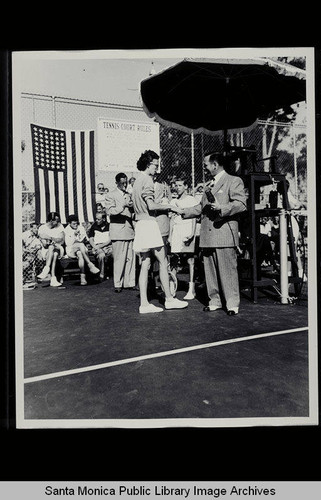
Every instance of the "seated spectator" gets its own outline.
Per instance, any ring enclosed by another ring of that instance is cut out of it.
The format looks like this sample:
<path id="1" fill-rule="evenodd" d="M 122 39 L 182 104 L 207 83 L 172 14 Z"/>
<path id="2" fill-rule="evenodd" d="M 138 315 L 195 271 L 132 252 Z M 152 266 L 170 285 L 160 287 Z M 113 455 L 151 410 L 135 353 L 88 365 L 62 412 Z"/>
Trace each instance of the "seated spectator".
<path id="1" fill-rule="evenodd" d="M 100 281 L 103 281 L 105 277 L 105 259 L 112 256 L 112 246 L 109 231 L 109 224 L 107 221 L 106 215 L 102 213 L 96 213 L 95 222 L 91 226 L 88 232 L 89 241 L 92 247 L 92 251 L 97 261 L 100 272 L 100 276 L 99 274 Z M 109 277 L 107 275 L 107 280 Z"/>
<path id="2" fill-rule="evenodd" d="M 64 254 L 64 228 L 60 221 L 60 215 L 56 212 L 50 212 L 47 218 L 47 222 L 39 227 L 38 234 L 44 249 L 43 252 L 44 259 L 46 263 L 42 272 L 38 276 L 39 279 L 44 280 L 50 277 L 50 286 L 57 287 L 61 286 L 61 283 L 57 280 L 56 273 L 56 268 L 57 260 L 62 258 Z"/>
<path id="3" fill-rule="evenodd" d="M 80 285 L 87 285 L 85 270 L 85 265 L 87 264 L 89 271 L 94 274 L 98 274 L 100 271 L 90 260 L 85 242 L 87 235 L 85 230 L 83 226 L 79 224 L 78 216 L 74 215 L 70 215 L 68 218 L 68 223 L 64 231 L 65 233 L 66 253 L 69 258 L 78 258 L 78 265 L 80 269 Z"/>
<path id="4" fill-rule="evenodd" d="M 41 251 L 43 247 L 39 237 L 38 236 L 38 225 L 35 223 L 31 223 L 29 230 L 23 232 L 22 237 L 22 244 L 23 274 L 23 289 L 34 289 L 36 285 L 36 274 L 41 272 L 43 265 L 43 260 Z"/>

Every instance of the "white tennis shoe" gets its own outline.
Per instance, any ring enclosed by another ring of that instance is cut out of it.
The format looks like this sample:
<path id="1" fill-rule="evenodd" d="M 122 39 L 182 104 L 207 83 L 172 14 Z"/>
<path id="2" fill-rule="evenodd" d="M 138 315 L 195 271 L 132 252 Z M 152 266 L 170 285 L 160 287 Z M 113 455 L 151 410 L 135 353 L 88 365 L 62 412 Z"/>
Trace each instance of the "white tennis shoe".
<path id="1" fill-rule="evenodd" d="M 165 309 L 169 310 L 170 309 L 182 309 L 187 307 L 188 305 L 189 304 L 185 301 L 180 300 L 176 298 L 173 298 L 169 300 L 167 298 L 165 301 Z"/>
<path id="2" fill-rule="evenodd" d="M 50 286 L 55 287 L 59 287 L 63 285 L 58 281 L 56 277 L 52 277 L 50 281 Z"/>
<path id="3" fill-rule="evenodd" d="M 50 270 L 49 266 L 45 265 L 42 271 L 37 277 L 38 278 L 42 280 L 46 278 L 48 275 Z"/>
<path id="4" fill-rule="evenodd" d="M 160 307 L 158 307 L 152 304 L 149 304 L 145 306 L 140 306 L 139 308 L 139 312 L 140 314 L 157 313 L 161 312 L 164 310 Z"/>
<path id="5" fill-rule="evenodd" d="M 88 267 L 91 273 L 96 274 L 100 273 L 100 269 L 96 267 L 93 263 L 89 263 L 91 264 L 88 264 Z"/>

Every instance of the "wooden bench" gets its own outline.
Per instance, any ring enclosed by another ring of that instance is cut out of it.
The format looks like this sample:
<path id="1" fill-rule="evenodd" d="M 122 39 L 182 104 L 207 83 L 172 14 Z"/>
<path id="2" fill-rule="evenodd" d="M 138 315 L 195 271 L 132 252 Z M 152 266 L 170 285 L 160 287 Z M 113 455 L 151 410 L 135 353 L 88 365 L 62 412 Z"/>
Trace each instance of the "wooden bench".
<path id="1" fill-rule="evenodd" d="M 59 271 L 57 270 L 61 277 L 67 278 L 72 275 L 80 275 L 80 270 L 78 264 L 77 258 L 72 258 L 64 256 L 63 258 L 58 261 L 60 267 Z M 113 259 L 109 256 L 105 256 L 105 275 L 107 271 L 107 277 L 110 278 L 112 277 L 112 263 Z M 96 265 L 96 261 L 95 256 L 89 253 L 90 261 Z M 87 269 L 85 274 L 90 274 Z"/>

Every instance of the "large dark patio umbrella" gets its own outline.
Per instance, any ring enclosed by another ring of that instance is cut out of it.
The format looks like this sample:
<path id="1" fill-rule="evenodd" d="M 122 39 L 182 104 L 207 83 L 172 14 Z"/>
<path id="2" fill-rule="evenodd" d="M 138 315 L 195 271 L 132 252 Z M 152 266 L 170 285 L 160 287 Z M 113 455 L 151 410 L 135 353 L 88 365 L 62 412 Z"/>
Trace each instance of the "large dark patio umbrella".
<path id="1" fill-rule="evenodd" d="M 140 87 L 143 106 L 149 117 L 153 117 L 160 123 L 187 131 L 202 132 L 209 133 L 220 130 L 224 131 L 224 142 L 226 146 L 227 130 L 244 129 L 250 127 L 259 119 L 266 119 L 270 113 L 277 110 L 305 100 L 306 96 L 305 72 L 289 65 L 278 64 L 271 61 L 258 59 L 186 59 L 171 67 L 142 81 Z"/>

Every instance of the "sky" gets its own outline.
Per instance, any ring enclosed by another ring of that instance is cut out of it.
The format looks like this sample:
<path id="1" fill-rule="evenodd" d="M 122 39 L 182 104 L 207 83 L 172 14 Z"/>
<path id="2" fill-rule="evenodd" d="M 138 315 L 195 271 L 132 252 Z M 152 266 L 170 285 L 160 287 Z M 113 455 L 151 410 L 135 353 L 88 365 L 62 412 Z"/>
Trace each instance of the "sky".
<path id="1" fill-rule="evenodd" d="M 21 92 L 32 93 L 110 103 L 116 103 L 132 105 L 141 105 L 139 89 L 141 80 L 148 78 L 151 68 L 157 73 L 187 57 L 271 57 L 281 55 L 291 54 L 294 50 L 297 56 L 298 49 L 261 49 L 241 49 L 178 49 L 154 50 L 72 51 L 49 51 L 21 52 L 13 53 L 14 70 L 13 75 L 14 88 Z"/>
<path id="2" fill-rule="evenodd" d="M 156 73 L 178 62 L 183 58 L 167 58 L 157 59 L 148 54 L 143 58 L 131 58 L 128 50 L 121 58 L 94 58 L 89 55 L 84 54 L 84 58 L 74 57 L 60 58 L 46 57 L 45 52 L 41 58 L 27 58 L 19 62 L 19 72 L 17 80 L 22 92 L 41 94 L 60 97 L 64 97 L 109 103 L 116 103 L 139 106 L 141 105 L 139 89 L 140 81 L 148 77 L 152 67 Z"/>

